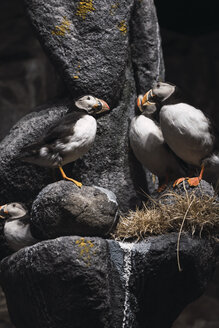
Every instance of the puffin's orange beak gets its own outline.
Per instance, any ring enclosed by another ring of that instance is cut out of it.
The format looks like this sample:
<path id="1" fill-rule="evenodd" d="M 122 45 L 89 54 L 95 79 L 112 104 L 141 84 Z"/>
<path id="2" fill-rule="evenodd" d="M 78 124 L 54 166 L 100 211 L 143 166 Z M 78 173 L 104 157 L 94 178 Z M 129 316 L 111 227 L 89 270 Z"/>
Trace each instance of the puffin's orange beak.
<path id="1" fill-rule="evenodd" d="M 110 108 L 106 102 L 104 100 L 100 99 L 97 98 L 98 104 L 95 106 L 93 106 L 97 108 L 96 114 L 103 113 L 101 112 L 109 111 L 110 109 Z"/>
<path id="2" fill-rule="evenodd" d="M 153 102 L 149 100 L 155 96 L 152 91 L 152 89 L 151 89 L 143 96 L 142 101 L 142 106 L 151 105 L 156 103 Z"/>
<path id="3" fill-rule="evenodd" d="M 8 213 L 8 211 L 6 209 L 6 205 L 2 205 L 4 206 L 0 206 L 0 217 L 1 219 L 5 219 Z"/>

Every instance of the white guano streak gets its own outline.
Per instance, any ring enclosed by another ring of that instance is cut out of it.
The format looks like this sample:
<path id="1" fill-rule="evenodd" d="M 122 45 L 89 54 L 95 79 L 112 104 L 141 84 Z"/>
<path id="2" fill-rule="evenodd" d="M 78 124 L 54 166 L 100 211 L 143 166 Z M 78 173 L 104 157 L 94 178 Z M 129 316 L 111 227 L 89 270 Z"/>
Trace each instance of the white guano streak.
<path id="1" fill-rule="evenodd" d="M 123 275 L 125 282 L 125 291 L 124 310 L 123 314 L 124 313 L 123 317 L 122 328 L 131 328 L 132 326 L 130 320 L 132 316 L 130 306 L 130 299 L 129 282 L 132 266 L 131 259 L 132 261 L 132 250 L 134 243 L 127 243 L 119 242 L 120 246 L 124 251 L 124 258 Z"/>

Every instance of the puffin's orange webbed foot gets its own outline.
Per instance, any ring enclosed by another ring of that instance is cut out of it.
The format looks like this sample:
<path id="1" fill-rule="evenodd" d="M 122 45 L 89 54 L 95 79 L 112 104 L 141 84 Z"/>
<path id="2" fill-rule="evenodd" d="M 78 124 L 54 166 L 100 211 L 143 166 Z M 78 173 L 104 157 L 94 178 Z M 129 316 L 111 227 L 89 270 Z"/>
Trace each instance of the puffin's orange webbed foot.
<path id="1" fill-rule="evenodd" d="M 198 186 L 201 180 L 199 177 L 192 177 L 194 178 L 190 178 L 187 180 L 190 186 L 194 187 Z"/>
<path id="2" fill-rule="evenodd" d="M 69 181 L 72 181 L 77 187 L 81 188 L 82 187 L 82 183 L 77 181 L 78 180 L 75 180 L 66 176 L 67 177 L 63 178 Z"/>
<path id="3" fill-rule="evenodd" d="M 202 180 L 204 169 L 204 164 L 203 166 L 202 164 L 201 169 L 199 176 L 197 177 L 187 178 L 189 177 L 184 178 L 180 178 L 175 181 L 173 185 L 173 187 L 174 187 L 182 182 L 182 181 L 187 180 L 187 182 L 188 182 L 190 186 L 194 187 L 198 186 L 201 180 Z"/>
<path id="4" fill-rule="evenodd" d="M 200 173 L 198 177 L 189 178 L 188 181 L 188 182 L 190 186 L 194 187 L 198 186 L 200 182 L 202 179 L 204 171 L 204 164 L 203 166 L 202 164 Z"/>
<path id="5" fill-rule="evenodd" d="M 176 180 L 175 181 L 173 184 L 173 188 L 180 184 L 182 182 L 186 180 L 188 180 L 188 178 L 187 177 L 184 177 L 180 178 Z"/>

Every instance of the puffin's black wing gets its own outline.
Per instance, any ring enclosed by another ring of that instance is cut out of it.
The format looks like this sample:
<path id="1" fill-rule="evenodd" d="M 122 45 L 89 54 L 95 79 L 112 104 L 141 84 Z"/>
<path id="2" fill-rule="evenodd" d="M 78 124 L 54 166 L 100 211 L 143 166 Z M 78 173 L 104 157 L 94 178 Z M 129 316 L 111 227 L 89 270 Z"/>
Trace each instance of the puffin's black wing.
<path id="1" fill-rule="evenodd" d="M 43 138 L 43 144 L 50 144 L 57 140 L 58 139 L 62 139 L 73 134 L 74 124 L 75 126 L 76 122 L 86 114 L 83 110 L 83 112 L 78 111 L 66 115 L 65 117 L 54 126 L 49 129 L 46 134 Z"/>
<path id="2" fill-rule="evenodd" d="M 187 176 L 189 175 L 189 171 L 192 170 L 193 166 L 185 162 L 174 153 L 165 141 L 164 146 L 166 148 L 167 152 L 171 153 L 175 158 L 178 163 L 180 168 L 181 168 L 181 172 L 179 172 L 180 174 L 184 176 L 184 175 Z"/>
<path id="3" fill-rule="evenodd" d="M 54 125 L 49 128 L 41 139 L 35 143 L 33 143 L 24 147 L 23 146 L 22 152 L 29 152 L 33 150 L 36 150 L 40 148 L 44 145 L 48 145 L 52 143 L 58 139 L 62 139 L 68 136 L 73 134 L 73 130 L 74 126 L 79 119 L 83 117 L 86 113 L 85 111 L 77 111 L 69 113 L 65 116 L 59 121 Z"/>

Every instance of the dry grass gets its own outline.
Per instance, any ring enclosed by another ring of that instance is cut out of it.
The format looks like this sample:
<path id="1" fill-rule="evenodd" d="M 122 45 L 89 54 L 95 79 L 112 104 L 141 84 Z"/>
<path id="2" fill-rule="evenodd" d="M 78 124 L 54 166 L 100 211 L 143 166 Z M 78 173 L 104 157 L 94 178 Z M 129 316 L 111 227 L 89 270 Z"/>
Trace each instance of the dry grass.
<path id="1" fill-rule="evenodd" d="M 217 202 L 215 197 L 211 197 L 206 195 L 196 196 L 194 192 L 189 193 L 186 191 L 185 195 L 180 195 L 174 192 L 169 192 L 167 193 L 157 200 L 151 199 L 148 206 L 146 202 L 141 209 L 136 209 L 136 211 L 130 211 L 126 217 L 121 217 L 116 229 L 112 237 L 117 240 L 136 240 L 138 241 L 148 236 L 154 235 L 158 235 L 171 232 L 178 232 L 179 234 L 178 243 L 182 232 L 183 231 L 189 232 L 192 235 L 196 235 L 217 238 L 219 237 L 219 203 Z M 165 199 L 170 199 L 172 200 L 168 205 Z"/>

